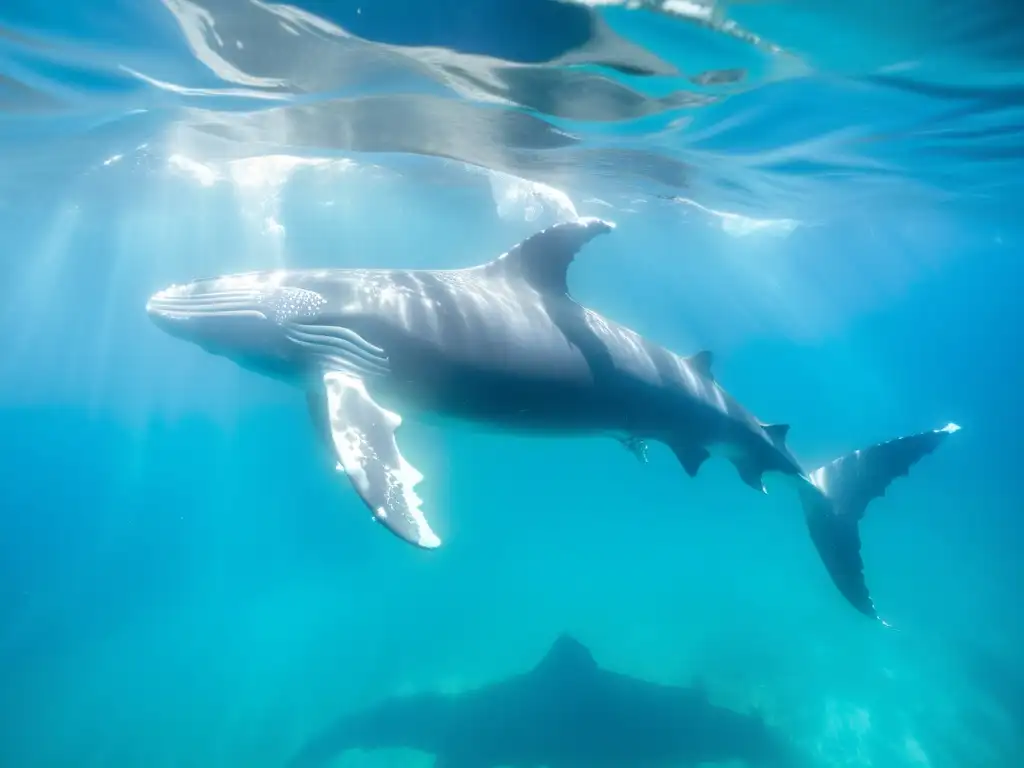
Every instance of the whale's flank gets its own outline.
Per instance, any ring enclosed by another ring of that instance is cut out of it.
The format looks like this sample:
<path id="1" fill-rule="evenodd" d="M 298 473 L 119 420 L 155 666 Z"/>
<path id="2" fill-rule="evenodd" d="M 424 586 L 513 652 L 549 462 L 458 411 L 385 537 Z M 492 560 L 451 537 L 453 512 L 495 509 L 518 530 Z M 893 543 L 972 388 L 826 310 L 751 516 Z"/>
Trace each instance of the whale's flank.
<path id="1" fill-rule="evenodd" d="M 714 705 L 701 687 L 672 686 L 636 678 L 600 667 L 586 646 L 568 634 L 561 634 L 534 668 L 455 695 L 425 692 L 382 700 L 370 707 L 344 715 L 300 745 L 287 766 L 291 768 L 323 768 L 341 764 L 347 752 L 386 749 L 415 750 L 433 755 L 435 768 L 498 768 L 502 766 L 550 766 L 554 768 L 580 768 L 584 766 L 643 766 L 650 768 L 740 763 L 761 768 L 794 768 L 803 762 L 793 743 L 754 712 L 745 713 Z"/>
<path id="2" fill-rule="evenodd" d="M 957 429 L 954 425 L 876 445 L 806 473 L 786 446 L 788 424 L 761 422 L 715 381 L 711 351 L 680 356 L 576 302 L 569 294 L 566 274 L 580 249 L 615 225 L 595 218 L 583 218 L 538 231 L 498 257 L 463 270 L 340 269 L 282 270 L 207 278 L 156 292 L 146 306 L 158 327 L 255 372 L 282 380 L 304 391 L 317 435 L 376 520 L 406 542 L 428 549 L 441 545 L 415 488 L 423 477 L 402 454 L 399 427 L 405 417 L 438 416 L 515 432 L 613 437 L 643 460 L 648 441 L 668 445 L 691 478 L 712 455 L 726 457 L 746 485 L 763 492 L 763 475 L 777 472 L 796 485 L 812 541 L 837 589 L 862 614 L 878 618 L 865 581 L 858 523 L 871 500 Z"/>

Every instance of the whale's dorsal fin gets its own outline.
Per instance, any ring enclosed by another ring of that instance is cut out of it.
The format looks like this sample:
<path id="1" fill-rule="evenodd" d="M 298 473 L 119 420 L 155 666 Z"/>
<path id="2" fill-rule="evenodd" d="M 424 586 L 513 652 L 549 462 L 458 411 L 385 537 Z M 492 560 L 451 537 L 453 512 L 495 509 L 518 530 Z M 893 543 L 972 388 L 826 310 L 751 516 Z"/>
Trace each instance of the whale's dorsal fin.
<path id="1" fill-rule="evenodd" d="M 577 678 L 593 674 L 597 669 L 597 665 L 589 649 L 570 635 L 563 633 L 557 638 L 544 657 L 534 669 L 534 673 L 552 677 L 565 678 Z"/>
<path id="2" fill-rule="evenodd" d="M 790 425 L 780 423 L 778 424 L 763 424 L 762 427 L 769 438 L 777 447 L 784 448 Z"/>
<path id="3" fill-rule="evenodd" d="M 595 236 L 611 231 L 615 224 L 596 218 L 586 217 L 573 221 L 556 224 L 529 237 L 489 264 L 487 268 L 523 278 L 538 292 L 547 294 L 568 295 L 567 271 L 577 252 Z"/>
<path id="4" fill-rule="evenodd" d="M 686 358 L 687 364 L 699 375 L 714 382 L 714 376 L 712 371 L 712 367 L 714 359 L 713 353 L 708 350 L 702 350 Z"/>

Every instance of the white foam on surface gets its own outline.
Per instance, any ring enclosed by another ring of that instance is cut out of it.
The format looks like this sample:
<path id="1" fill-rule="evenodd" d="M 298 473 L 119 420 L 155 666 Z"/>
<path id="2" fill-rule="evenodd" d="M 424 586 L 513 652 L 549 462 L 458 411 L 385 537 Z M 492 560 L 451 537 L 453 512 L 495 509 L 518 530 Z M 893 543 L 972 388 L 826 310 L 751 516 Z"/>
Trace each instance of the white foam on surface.
<path id="1" fill-rule="evenodd" d="M 757 234 L 783 238 L 788 236 L 794 231 L 801 226 L 801 222 L 794 219 L 784 218 L 771 218 L 759 219 L 732 212 L 713 209 L 688 198 L 676 198 L 680 204 L 695 208 L 711 217 L 712 221 L 724 232 L 730 236 L 739 238 Z"/>

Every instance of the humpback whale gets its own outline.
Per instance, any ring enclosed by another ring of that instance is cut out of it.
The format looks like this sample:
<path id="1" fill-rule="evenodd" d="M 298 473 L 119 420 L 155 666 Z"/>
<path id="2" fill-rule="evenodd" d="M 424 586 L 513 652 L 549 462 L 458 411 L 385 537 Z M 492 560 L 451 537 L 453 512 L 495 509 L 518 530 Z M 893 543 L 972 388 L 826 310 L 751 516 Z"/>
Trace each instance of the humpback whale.
<path id="1" fill-rule="evenodd" d="M 665 444 L 692 478 L 711 455 L 723 456 L 734 465 L 742 482 L 764 493 L 763 474 L 778 473 L 796 490 L 811 538 L 833 583 L 856 610 L 880 622 L 864 576 L 859 525 L 869 501 L 883 495 L 888 485 L 960 427 L 953 424 L 867 447 L 812 470 L 804 469 L 786 446 L 788 424 L 761 422 L 725 390 L 714 377 L 711 352 L 680 356 L 576 302 L 569 293 L 566 273 L 583 245 L 615 226 L 598 218 L 582 218 L 537 232 L 493 260 L 469 268 L 446 270 L 352 269 L 277 270 L 212 277 L 169 287 L 150 296 L 148 316 L 166 331 L 251 370 L 303 388 L 314 427 L 375 518 L 397 536 L 419 547 L 434 548 L 442 543 L 427 519 L 416 486 L 423 477 L 401 452 L 398 431 L 404 417 L 440 417 L 535 434 L 601 435 L 613 437 L 642 458 L 650 441 Z"/>
<path id="2" fill-rule="evenodd" d="M 528 672 L 453 696 L 427 693 L 387 699 L 366 710 L 344 716 L 305 743 L 289 763 L 289 768 L 321 768 L 346 751 L 403 748 L 434 754 L 434 768 L 495 768 L 499 766 L 547 766 L 551 768 L 616 768 L 627 765 L 654 768 L 739 760 L 748 765 L 794 768 L 800 761 L 794 748 L 755 714 L 744 714 L 711 704 L 701 687 L 686 688 L 655 683 L 599 668 L 588 649 L 568 634 L 561 634 L 541 661 Z"/>

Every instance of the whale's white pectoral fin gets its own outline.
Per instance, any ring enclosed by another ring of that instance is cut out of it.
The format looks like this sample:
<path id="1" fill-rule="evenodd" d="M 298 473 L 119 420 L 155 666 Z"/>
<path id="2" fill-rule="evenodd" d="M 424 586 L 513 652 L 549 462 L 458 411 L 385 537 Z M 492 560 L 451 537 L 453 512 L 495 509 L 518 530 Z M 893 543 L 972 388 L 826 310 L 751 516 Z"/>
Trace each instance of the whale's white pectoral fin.
<path id="1" fill-rule="evenodd" d="M 376 519 L 398 536 L 411 543 L 424 548 L 437 548 L 441 542 L 424 517 L 415 487 L 423 477 L 400 453 L 394 434 L 402 420 L 398 415 L 380 406 L 367 392 L 362 379 L 348 373 L 330 372 L 323 376 L 331 438 L 339 463 Z"/>

